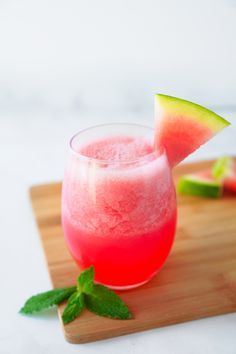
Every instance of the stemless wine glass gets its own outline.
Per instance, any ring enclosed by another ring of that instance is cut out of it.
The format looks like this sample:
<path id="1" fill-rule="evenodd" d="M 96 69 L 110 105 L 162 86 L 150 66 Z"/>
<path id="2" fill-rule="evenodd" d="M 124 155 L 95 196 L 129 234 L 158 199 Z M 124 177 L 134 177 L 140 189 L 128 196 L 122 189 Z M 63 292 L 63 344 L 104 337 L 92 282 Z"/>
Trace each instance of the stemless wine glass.
<path id="1" fill-rule="evenodd" d="M 145 140 L 153 147 L 154 130 L 148 127 L 134 124 L 116 123 L 91 127 L 79 132 L 70 140 L 70 155 L 64 178 L 62 194 L 62 221 L 66 242 L 73 257 L 81 269 L 94 265 L 95 271 L 95 280 L 114 289 L 129 289 L 143 284 L 153 277 L 162 266 L 170 251 L 174 237 L 176 225 L 176 200 L 171 171 L 165 151 L 159 151 L 153 148 L 145 155 L 134 159 L 127 160 L 117 159 L 105 159 L 101 160 L 83 155 L 83 146 L 99 139 L 105 139 L 119 136 Z"/>

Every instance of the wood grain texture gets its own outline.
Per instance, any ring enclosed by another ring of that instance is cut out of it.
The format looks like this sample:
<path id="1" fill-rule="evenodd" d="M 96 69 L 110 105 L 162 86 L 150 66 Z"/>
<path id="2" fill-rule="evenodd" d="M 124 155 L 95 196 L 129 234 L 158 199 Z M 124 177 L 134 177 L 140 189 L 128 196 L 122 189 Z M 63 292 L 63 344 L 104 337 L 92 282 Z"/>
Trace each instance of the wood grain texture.
<path id="1" fill-rule="evenodd" d="M 139 288 L 119 293 L 134 314 L 134 319 L 126 321 L 108 319 L 96 316 L 85 310 L 80 317 L 63 328 L 66 339 L 72 343 L 83 343 L 140 331 L 187 321 L 236 311 L 236 197 L 231 195 L 225 195 L 220 199 L 216 200 L 185 196 L 178 196 L 178 224 L 176 238 L 170 255 L 163 269 L 147 284 Z M 53 287 L 61 287 L 73 285 L 79 273 L 79 269 L 71 258 L 64 241 L 60 220 L 60 201 L 61 183 L 31 187 L 30 195 L 44 250 Z M 179 175 L 210 167 L 212 160 L 191 164 L 184 164 L 177 167 L 173 173 L 176 180 Z M 58 309 L 60 319 L 64 307 L 63 303 Z"/>

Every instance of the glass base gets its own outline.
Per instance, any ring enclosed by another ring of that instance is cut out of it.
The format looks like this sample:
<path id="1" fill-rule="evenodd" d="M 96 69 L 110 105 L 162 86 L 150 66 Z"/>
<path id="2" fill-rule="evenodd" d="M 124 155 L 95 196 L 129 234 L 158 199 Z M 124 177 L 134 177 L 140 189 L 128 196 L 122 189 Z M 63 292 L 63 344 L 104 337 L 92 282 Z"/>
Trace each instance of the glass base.
<path id="1" fill-rule="evenodd" d="M 116 290 L 129 290 L 135 288 L 136 288 L 143 285 L 147 283 L 150 279 L 148 279 L 144 281 L 136 284 L 128 285 L 123 286 L 109 285 L 103 283 L 101 284 L 111 289 Z"/>
<path id="2" fill-rule="evenodd" d="M 149 278 L 142 282 L 134 284 L 121 286 L 111 285 L 106 284 L 102 283 L 101 284 L 111 289 L 120 291 L 133 289 L 143 285 L 149 282 L 158 272 L 159 271 L 155 271 Z"/>

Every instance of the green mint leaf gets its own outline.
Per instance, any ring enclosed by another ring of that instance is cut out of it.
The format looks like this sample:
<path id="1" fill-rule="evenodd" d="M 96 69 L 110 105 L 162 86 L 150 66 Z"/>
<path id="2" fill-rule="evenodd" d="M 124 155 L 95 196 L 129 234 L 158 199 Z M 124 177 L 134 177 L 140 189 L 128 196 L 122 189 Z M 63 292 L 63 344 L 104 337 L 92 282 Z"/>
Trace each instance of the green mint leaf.
<path id="1" fill-rule="evenodd" d="M 64 324 L 66 324 L 72 321 L 77 317 L 79 316 L 85 306 L 84 301 L 84 296 L 82 293 L 74 292 L 69 299 L 67 304 L 62 315 L 62 319 Z"/>
<path id="2" fill-rule="evenodd" d="M 94 267 L 92 266 L 81 272 L 77 280 L 78 287 L 77 287 L 79 292 L 81 293 L 85 293 L 89 294 L 93 291 L 94 285 Z"/>
<path id="3" fill-rule="evenodd" d="M 22 308 L 21 307 L 20 313 L 25 314 L 32 314 L 33 312 L 37 312 L 48 308 L 54 305 L 56 305 L 69 298 L 71 295 L 76 289 L 75 285 L 74 287 L 66 288 L 61 288 L 55 289 L 42 293 L 33 296 L 27 300 Z"/>
<path id="4" fill-rule="evenodd" d="M 119 297 L 116 293 L 104 286 L 99 284 L 95 284 L 93 290 L 93 292 L 89 294 L 85 294 L 85 303 L 87 308 L 92 312 L 98 315 L 103 316 L 119 319 L 128 319 L 132 318 L 132 315 L 125 303 Z"/>

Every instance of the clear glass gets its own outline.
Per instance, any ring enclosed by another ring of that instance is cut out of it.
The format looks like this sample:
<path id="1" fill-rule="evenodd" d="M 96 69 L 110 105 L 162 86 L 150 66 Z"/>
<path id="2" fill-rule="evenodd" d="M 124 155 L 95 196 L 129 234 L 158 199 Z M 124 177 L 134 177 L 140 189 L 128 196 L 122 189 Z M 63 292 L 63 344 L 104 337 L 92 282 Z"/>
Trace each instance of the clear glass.
<path id="1" fill-rule="evenodd" d="M 95 268 L 95 280 L 114 289 L 126 289 L 138 286 L 145 283 L 155 275 L 163 265 L 171 249 L 173 243 L 176 225 L 176 200 L 171 171 L 165 151 L 158 151 L 153 148 L 146 154 L 138 158 L 127 160 L 116 160 L 98 159 L 85 156 L 81 151 L 84 144 L 91 143 L 101 138 L 105 139 L 119 136 L 145 140 L 153 147 L 154 130 L 144 126 L 134 124 L 118 123 L 92 127 L 78 133 L 70 140 L 70 155 L 64 177 L 62 193 L 62 221 L 66 243 L 73 257 L 81 269 L 87 268 L 92 264 Z"/>

